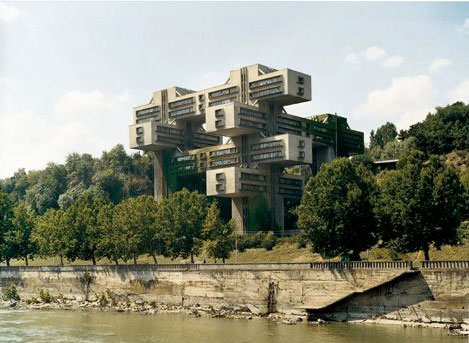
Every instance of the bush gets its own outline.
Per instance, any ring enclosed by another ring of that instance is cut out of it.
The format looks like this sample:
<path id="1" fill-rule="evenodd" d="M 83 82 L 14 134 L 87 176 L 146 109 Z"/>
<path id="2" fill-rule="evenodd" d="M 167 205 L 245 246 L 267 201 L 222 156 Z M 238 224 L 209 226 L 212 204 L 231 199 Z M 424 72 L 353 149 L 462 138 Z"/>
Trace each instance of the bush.
<path id="1" fill-rule="evenodd" d="M 2 299 L 5 301 L 19 301 L 20 299 L 20 297 L 15 286 L 13 285 L 9 285 L 11 286 L 4 287 L 2 290 Z"/>
<path id="2" fill-rule="evenodd" d="M 262 247 L 269 251 L 273 249 L 273 248 L 277 243 L 277 238 L 274 233 L 275 232 L 270 231 L 264 237 L 262 241 Z"/>
<path id="3" fill-rule="evenodd" d="M 246 235 L 240 236 L 238 237 L 237 248 L 239 252 L 242 252 L 246 250 L 246 249 L 259 248 L 263 247 L 263 242 L 266 235 L 264 232 L 259 232 L 253 235 Z"/>
<path id="4" fill-rule="evenodd" d="M 300 235 L 295 236 L 296 238 L 296 243 L 298 248 L 306 248 L 308 243 L 308 239 L 307 236 L 302 233 L 298 234 Z"/>
<path id="5" fill-rule="evenodd" d="M 39 297 L 43 303 L 49 303 L 53 302 L 54 298 L 49 294 L 48 290 L 40 289 L 39 292 Z"/>

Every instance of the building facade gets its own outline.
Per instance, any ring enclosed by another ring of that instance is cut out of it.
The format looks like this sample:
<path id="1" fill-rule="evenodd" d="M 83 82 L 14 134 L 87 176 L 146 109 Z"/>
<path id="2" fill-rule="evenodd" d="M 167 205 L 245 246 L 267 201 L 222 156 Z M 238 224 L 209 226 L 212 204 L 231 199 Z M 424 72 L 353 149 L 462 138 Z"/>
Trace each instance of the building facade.
<path id="1" fill-rule="evenodd" d="M 329 114 L 320 115 L 309 118 L 298 117 L 287 113 L 285 106 L 311 100 L 311 76 L 289 69 L 277 70 L 257 64 L 229 72 L 229 78 L 225 84 L 198 91 L 175 87 L 154 92 L 150 103 L 133 108 L 133 124 L 129 127 L 130 148 L 154 152 L 154 192 L 156 199 L 186 187 L 218 198 L 223 214 L 234 219 L 239 233 L 276 228 L 276 230 L 285 233 L 295 230 L 295 221 L 291 211 L 300 201 L 306 176 L 294 175 L 304 165 L 316 172 L 322 163 L 332 160 L 336 157 L 362 153 L 364 149 L 363 133 L 350 129 L 345 118 Z"/>

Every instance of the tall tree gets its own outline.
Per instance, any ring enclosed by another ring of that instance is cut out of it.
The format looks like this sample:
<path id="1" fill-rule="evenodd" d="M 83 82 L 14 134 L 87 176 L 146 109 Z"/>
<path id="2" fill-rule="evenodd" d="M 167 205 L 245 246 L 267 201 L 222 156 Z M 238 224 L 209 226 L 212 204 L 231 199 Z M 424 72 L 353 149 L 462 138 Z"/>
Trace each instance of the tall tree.
<path id="1" fill-rule="evenodd" d="M 207 252 L 208 256 L 216 259 L 221 258 L 224 264 L 226 259 L 230 257 L 231 252 L 234 248 L 235 239 L 234 234 L 234 222 L 223 223 L 220 217 L 220 212 L 217 206 L 216 202 L 212 202 L 208 208 L 206 217 L 203 224 L 203 233 L 206 240 L 205 247 L 205 251 Z"/>
<path id="2" fill-rule="evenodd" d="M 102 236 L 102 231 L 97 219 L 100 208 L 106 204 L 106 197 L 100 192 L 87 191 L 70 206 L 65 212 L 64 221 L 68 228 L 69 248 L 67 252 L 67 258 L 71 260 L 79 259 L 86 260 L 91 260 L 94 265 L 96 264 L 97 254 L 97 246 Z"/>
<path id="3" fill-rule="evenodd" d="M 460 224 L 463 188 L 457 174 L 453 168 L 444 165 L 435 155 L 428 162 L 423 163 L 423 153 L 415 151 L 400 161 L 398 170 L 384 172 L 378 176 L 379 195 L 376 201 L 375 210 L 378 220 L 381 237 L 386 244 L 401 252 L 409 252 L 423 249 L 425 260 L 429 259 L 429 248 L 431 244 L 439 249 L 443 244 L 454 244 L 458 242 L 458 228 Z"/>
<path id="4" fill-rule="evenodd" d="M 371 172 L 361 164 L 355 167 L 349 159 L 342 158 L 323 165 L 318 173 L 310 178 L 305 188 L 301 202 L 297 209 L 298 218 L 298 225 L 305 233 L 313 244 L 314 250 L 325 256 L 350 255 L 353 260 L 360 260 L 360 252 L 372 246 L 377 241 L 376 234 L 376 225 L 373 213 L 372 201 L 375 191 L 374 181 Z"/>
<path id="5" fill-rule="evenodd" d="M 377 147 L 383 148 L 387 143 L 395 140 L 398 134 L 396 127 L 393 123 L 387 122 L 381 126 L 377 129 L 376 133 L 372 130 L 370 134 L 370 149 Z"/>
<path id="6" fill-rule="evenodd" d="M 34 212 L 25 205 L 24 201 L 16 206 L 13 210 L 12 230 L 7 233 L 5 239 L 10 248 L 10 257 L 18 259 L 19 258 L 24 259 L 27 267 L 29 259 L 37 252 L 37 244 L 30 238 L 35 226 L 36 216 Z"/>
<path id="7" fill-rule="evenodd" d="M 63 258 L 72 255 L 69 251 L 73 248 L 70 233 L 65 219 L 65 212 L 61 210 L 48 209 L 42 216 L 38 217 L 35 227 L 32 234 L 32 240 L 38 245 L 38 254 L 43 257 L 54 257 L 58 256 L 60 259 L 60 264 L 63 265 Z"/>
<path id="8" fill-rule="evenodd" d="M 469 105 L 462 102 L 458 102 L 444 107 L 437 107 L 435 113 L 429 113 L 423 121 L 413 125 L 406 131 L 400 133 L 400 137 L 415 137 L 417 144 L 417 148 L 424 152 L 428 156 L 432 154 L 441 154 L 448 153 L 454 150 L 462 150 L 469 149 Z"/>
<path id="9" fill-rule="evenodd" d="M 181 191 L 170 194 L 167 198 L 160 201 L 156 215 L 155 225 L 157 234 L 165 233 L 164 235 L 169 255 L 173 257 L 191 258 L 191 262 L 194 263 L 194 256 L 199 254 L 202 243 L 203 236 L 202 227 L 206 215 L 207 203 L 206 196 L 195 192 L 189 192 L 186 188 Z"/>
<path id="10" fill-rule="evenodd" d="M 12 201 L 6 193 L 0 191 L 0 262 L 6 261 L 8 267 L 10 264 L 10 257 L 11 255 L 9 250 L 10 248 L 8 244 L 6 239 L 7 233 L 11 231 L 13 227 L 13 208 Z"/>

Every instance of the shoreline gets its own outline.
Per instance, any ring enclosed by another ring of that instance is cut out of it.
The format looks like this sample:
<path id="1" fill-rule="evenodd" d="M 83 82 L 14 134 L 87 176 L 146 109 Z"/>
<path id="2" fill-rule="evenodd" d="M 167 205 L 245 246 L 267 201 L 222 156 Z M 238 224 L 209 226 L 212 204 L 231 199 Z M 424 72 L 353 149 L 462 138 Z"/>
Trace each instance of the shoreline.
<path id="1" fill-rule="evenodd" d="M 440 329 L 447 330 L 448 335 L 469 337 L 469 324 L 406 321 L 380 318 L 374 318 L 361 320 L 337 321 L 327 321 L 319 319 L 315 321 L 308 321 L 306 315 L 279 313 L 261 314 L 256 307 L 250 305 L 234 306 L 212 306 L 208 305 L 202 306 L 198 304 L 191 306 L 170 305 L 152 302 L 140 301 L 117 301 L 101 297 L 91 300 L 79 300 L 74 297 L 53 299 L 50 303 L 39 300 L 32 302 L 31 299 L 15 301 L 6 301 L 0 300 L 0 309 L 9 310 L 15 310 L 46 311 L 51 310 L 60 311 L 133 313 L 143 315 L 170 314 L 180 314 L 198 317 L 251 320 L 256 319 L 267 319 L 277 324 L 294 325 L 301 323 L 308 325 L 331 325 L 339 323 L 344 323 L 358 325 L 396 325 L 404 327 Z"/>

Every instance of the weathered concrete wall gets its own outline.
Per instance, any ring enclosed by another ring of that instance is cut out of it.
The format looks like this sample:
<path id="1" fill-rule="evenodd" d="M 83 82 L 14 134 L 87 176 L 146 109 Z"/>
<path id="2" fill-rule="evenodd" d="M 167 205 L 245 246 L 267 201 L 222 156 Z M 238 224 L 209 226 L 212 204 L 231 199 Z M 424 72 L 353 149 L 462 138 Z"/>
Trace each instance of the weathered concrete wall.
<path id="1" fill-rule="evenodd" d="M 178 305 L 195 305 L 229 306 L 252 305 L 264 312 L 271 310 L 284 313 L 304 313 L 305 309 L 310 309 L 310 315 L 338 320 L 363 319 L 381 316 L 394 319 L 442 322 L 469 322 L 469 270 L 435 270 L 413 271 L 406 269 L 312 269 L 310 264 L 260 265 L 217 266 L 204 265 L 202 269 L 175 267 L 135 266 L 79 267 L 0 267 L 0 287 L 15 283 L 22 298 L 37 296 L 40 289 L 47 289 L 53 295 L 85 297 L 83 275 L 88 272 L 91 276 L 90 295 L 94 296 L 108 289 L 117 294 L 127 295 L 131 299 Z"/>

